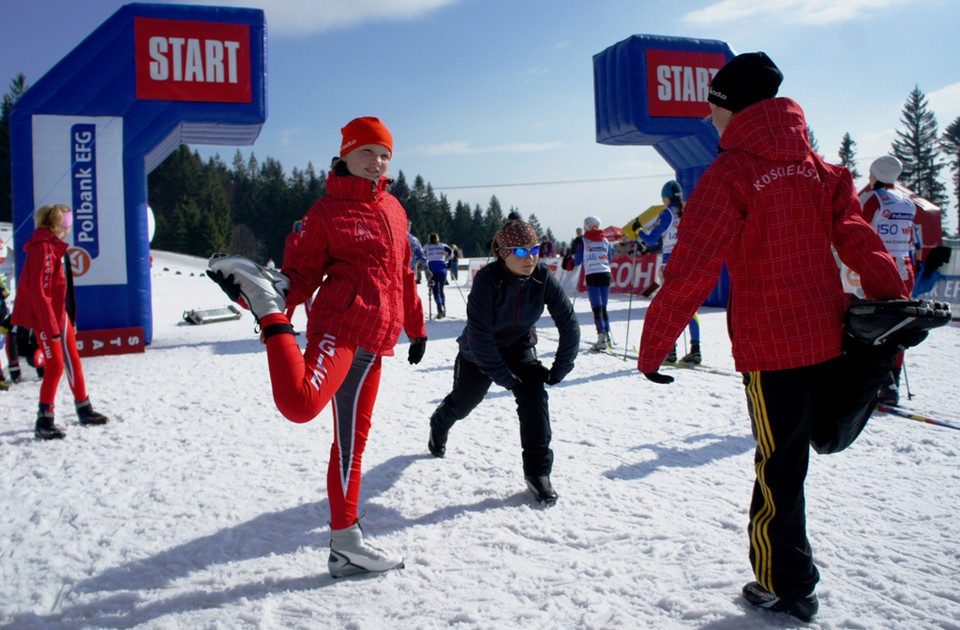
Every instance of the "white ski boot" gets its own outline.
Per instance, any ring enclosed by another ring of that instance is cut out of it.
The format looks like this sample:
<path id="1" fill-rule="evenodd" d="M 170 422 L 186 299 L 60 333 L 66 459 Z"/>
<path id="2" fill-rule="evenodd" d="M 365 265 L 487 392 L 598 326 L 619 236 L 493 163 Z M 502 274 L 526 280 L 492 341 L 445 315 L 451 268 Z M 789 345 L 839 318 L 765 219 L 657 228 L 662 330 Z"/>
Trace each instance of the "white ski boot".
<path id="1" fill-rule="evenodd" d="M 233 301 L 243 300 L 257 321 L 269 314 L 284 312 L 286 295 L 290 287 L 290 279 L 279 271 L 261 266 L 242 256 L 231 256 L 220 254 L 215 254 L 209 259 L 207 275 L 218 284 Z"/>
<path id="2" fill-rule="evenodd" d="M 331 530 L 330 554 L 328 560 L 328 569 L 332 577 L 343 577 L 361 573 L 374 572 L 383 572 L 404 567 L 403 557 L 394 555 L 364 542 L 362 530 L 358 522 L 347 529 Z"/>
<path id="3" fill-rule="evenodd" d="M 599 352 L 607 350 L 607 338 L 605 333 L 598 333 L 598 337 L 596 343 L 589 349 L 594 352 Z"/>

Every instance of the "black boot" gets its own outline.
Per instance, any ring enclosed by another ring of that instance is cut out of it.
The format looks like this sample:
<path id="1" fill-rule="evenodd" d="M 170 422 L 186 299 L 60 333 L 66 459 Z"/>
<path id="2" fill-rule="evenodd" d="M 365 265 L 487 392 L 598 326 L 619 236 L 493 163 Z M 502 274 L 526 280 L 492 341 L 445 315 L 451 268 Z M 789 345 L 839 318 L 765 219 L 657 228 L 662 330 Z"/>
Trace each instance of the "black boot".
<path id="1" fill-rule="evenodd" d="M 699 343 L 692 343 L 690 352 L 680 359 L 680 362 L 685 363 L 700 364 L 702 360 L 702 357 Z"/>
<path id="2" fill-rule="evenodd" d="M 85 401 L 76 403 L 76 409 L 80 424 L 85 426 L 106 424 L 109 421 L 107 417 L 93 409 L 88 397 Z"/>
<path id="3" fill-rule="evenodd" d="M 437 307 L 437 319 L 441 319 L 445 317 L 446 313 L 445 309 L 445 305 L 441 304 L 438 304 Z"/>
<path id="4" fill-rule="evenodd" d="M 899 387 L 901 368 L 895 367 L 891 370 L 892 382 L 880 389 L 878 393 L 878 403 L 882 405 L 894 407 L 899 404 Z"/>
<path id="5" fill-rule="evenodd" d="M 545 474 L 543 475 L 527 475 L 525 478 L 528 488 L 539 503 L 548 507 L 553 505 L 557 502 L 558 496 L 551 483 L 549 476 Z"/>
<path id="6" fill-rule="evenodd" d="M 438 458 L 443 458 L 445 455 L 445 451 L 448 434 L 448 432 L 431 426 L 430 437 L 428 443 L 428 449 L 432 455 Z"/>
<path id="7" fill-rule="evenodd" d="M 35 428 L 35 438 L 43 440 L 48 440 L 63 439 L 66 435 L 61 429 L 54 424 L 54 410 L 52 405 L 40 403 Z"/>

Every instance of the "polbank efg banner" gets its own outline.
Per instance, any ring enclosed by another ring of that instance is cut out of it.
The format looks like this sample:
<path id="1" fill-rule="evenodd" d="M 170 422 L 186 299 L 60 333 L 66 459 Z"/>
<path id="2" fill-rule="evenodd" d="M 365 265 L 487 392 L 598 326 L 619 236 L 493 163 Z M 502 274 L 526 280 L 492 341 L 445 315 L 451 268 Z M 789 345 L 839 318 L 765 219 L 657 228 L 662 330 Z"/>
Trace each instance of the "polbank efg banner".
<path id="1" fill-rule="evenodd" d="M 34 194 L 37 207 L 58 202 L 74 209 L 74 225 L 67 239 L 72 270 L 76 285 L 126 285 L 127 278 L 123 176 L 123 117 L 97 117 L 36 115 L 32 117 Z"/>

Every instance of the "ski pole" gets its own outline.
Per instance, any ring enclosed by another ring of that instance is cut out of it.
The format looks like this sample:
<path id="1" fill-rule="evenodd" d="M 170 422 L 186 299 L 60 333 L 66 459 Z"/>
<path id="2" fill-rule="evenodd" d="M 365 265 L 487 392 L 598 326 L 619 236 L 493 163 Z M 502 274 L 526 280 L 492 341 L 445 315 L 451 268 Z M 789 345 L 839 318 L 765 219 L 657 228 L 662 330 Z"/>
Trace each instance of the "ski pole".
<path id="1" fill-rule="evenodd" d="M 631 266 L 634 276 L 628 286 L 629 291 L 628 310 L 628 317 L 624 347 L 624 353 L 623 360 L 627 361 L 627 349 L 629 345 L 629 332 L 632 315 L 632 301 L 635 288 L 637 273 L 636 265 L 637 243 L 634 243 Z"/>
<path id="2" fill-rule="evenodd" d="M 904 380 L 904 384 L 907 392 L 908 401 L 912 399 L 912 392 L 910 391 L 909 382 L 907 375 L 907 371 L 905 361 L 905 359 L 901 367 L 902 367 L 902 372 Z"/>

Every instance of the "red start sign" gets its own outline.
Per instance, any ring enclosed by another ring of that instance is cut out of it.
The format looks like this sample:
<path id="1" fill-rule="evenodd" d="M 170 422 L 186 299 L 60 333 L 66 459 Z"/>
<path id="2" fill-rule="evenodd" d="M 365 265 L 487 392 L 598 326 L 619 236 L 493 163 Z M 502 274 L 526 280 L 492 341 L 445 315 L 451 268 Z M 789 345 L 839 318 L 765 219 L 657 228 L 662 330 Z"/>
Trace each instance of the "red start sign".
<path id="1" fill-rule="evenodd" d="M 646 51 L 647 83 L 647 98 L 650 116 L 703 118 L 710 114 L 707 98 L 709 94 L 709 85 L 714 75 L 726 62 L 726 57 L 722 54 L 650 49 Z"/>
<path id="2" fill-rule="evenodd" d="M 207 102 L 248 103 L 252 102 L 250 29 L 249 25 L 134 17 L 135 43 L 136 90 L 138 99 Z"/>
<path id="3" fill-rule="evenodd" d="M 78 352 L 81 357 L 86 357 L 132 353 L 141 353 L 145 351 L 143 327 L 127 327 L 129 328 L 106 329 L 86 331 L 77 331 L 76 335 Z"/>

